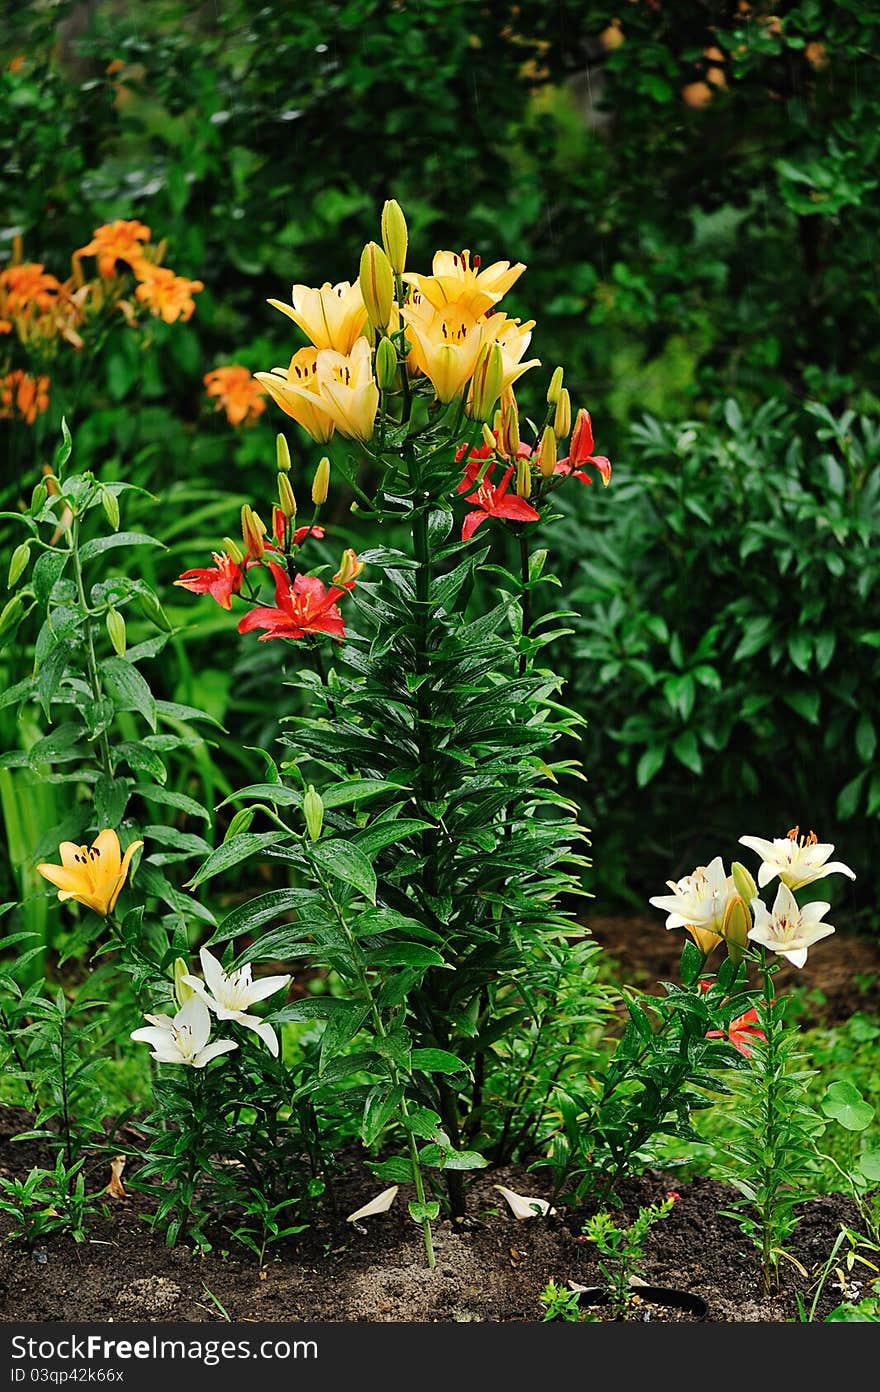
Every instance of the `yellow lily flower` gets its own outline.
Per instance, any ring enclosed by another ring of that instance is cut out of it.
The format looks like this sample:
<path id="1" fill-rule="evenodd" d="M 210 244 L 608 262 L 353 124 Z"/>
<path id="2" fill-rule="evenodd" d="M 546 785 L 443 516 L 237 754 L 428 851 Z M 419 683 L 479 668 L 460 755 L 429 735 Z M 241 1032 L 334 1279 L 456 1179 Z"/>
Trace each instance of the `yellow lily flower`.
<path id="1" fill-rule="evenodd" d="M 361 338 L 356 341 L 350 354 L 346 355 L 328 349 L 318 353 L 317 360 L 318 389 L 323 406 L 334 424 L 344 436 L 366 442 L 372 437 L 379 400 L 379 391 L 373 376 L 370 345 L 366 339 Z"/>
<path id="2" fill-rule="evenodd" d="M 306 430 L 316 443 L 326 443 L 334 433 L 334 423 L 320 394 L 317 366 L 318 350 L 313 347 L 301 349 L 293 355 L 288 369 L 276 368 L 269 373 L 265 372 L 254 374 L 280 408 Z"/>
<path id="3" fill-rule="evenodd" d="M 356 341 L 361 335 L 367 319 L 367 312 L 358 282 L 352 284 L 345 280 L 332 287 L 328 281 L 319 290 L 302 285 L 293 285 L 291 293 L 291 306 L 270 298 L 269 303 L 293 320 L 309 338 L 316 349 L 330 349 L 343 354 L 350 353 Z"/>
<path id="4" fill-rule="evenodd" d="M 62 902 L 72 899 L 106 917 L 112 913 L 127 876 L 130 863 L 135 851 L 143 845 L 143 841 L 138 840 L 129 845 L 122 858 L 117 833 L 110 828 L 101 831 L 91 847 L 77 845 L 71 842 L 62 842 L 59 848 L 62 864 L 41 863 L 36 867 L 38 872 L 58 888 L 58 899 Z"/>
<path id="5" fill-rule="evenodd" d="M 524 262 L 512 265 L 507 261 L 498 261 L 481 271 L 479 257 L 475 257 L 472 265 L 469 250 L 458 253 L 439 251 L 434 255 L 431 276 L 409 273 L 404 274 L 403 279 L 410 284 L 436 308 L 441 309 L 453 304 L 465 308 L 476 318 L 499 301 L 526 269 Z"/>
<path id="6" fill-rule="evenodd" d="M 474 373 L 483 341 L 483 326 L 468 309 L 459 304 L 450 305 L 439 311 L 417 294 L 402 312 L 413 347 L 407 363 L 423 372 L 433 384 L 438 399 L 444 404 L 461 394 Z"/>
<path id="7" fill-rule="evenodd" d="M 521 361 L 529 345 L 531 338 L 531 331 L 535 326 L 536 321 L 530 320 L 523 323 L 517 319 L 510 319 L 500 311 L 486 320 L 484 326 L 484 337 L 487 342 L 492 341 L 497 343 L 502 352 L 503 372 L 502 391 L 509 389 L 529 368 L 540 365 L 540 360 L 534 359 L 525 362 Z"/>

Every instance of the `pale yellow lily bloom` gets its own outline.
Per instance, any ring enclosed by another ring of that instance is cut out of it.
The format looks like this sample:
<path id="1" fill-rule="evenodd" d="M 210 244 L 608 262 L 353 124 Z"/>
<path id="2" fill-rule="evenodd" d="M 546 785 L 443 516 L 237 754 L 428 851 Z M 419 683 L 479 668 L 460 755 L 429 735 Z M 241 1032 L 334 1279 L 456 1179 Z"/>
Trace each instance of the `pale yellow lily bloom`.
<path id="1" fill-rule="evenodd" d="M 343 281 L 333 286 L 328 282 L 318 289 L 296 284 L 291 289 L 291 305 L 270 298 L 269 303 L 293 320 L 309 338 L 316 349 L 330 349 L 343 354 L 350 353 L 356 341 L 362 334 L 367 318 L 367 312 L 358 282 Z"/>
<path id="2" fill-rule="evenodd" d="M 501 349 L 503 369 L 502 391 L 509 390 L 513 385 L 527 370 L 540 365 L 540 360 L 532 359 L 525 362 L 521 361 L 529 345 L 531 338 L 531 331 L 535 326 L 536 321 L 530 320 L 523 323 L 517 319 L 510 319 L 500 311 L 486 320 L 483 329 L 485 341 L 495 341 Z"/>
<path id="3" fill-rule="evenodd" d="M 366 339 L 360 338 L 355 343 L 351 353 L 346 355 L 329 350 L 319 351 L 317 359 L 318 390 L 323 405 L 336 427 L 344 436 L 366 442 L 372 438 L 379 401 L 379 391 L 373 376 L 370 345 Z"/>
<path id="4" fill-rule="evenodd" d="M 468 309 L 456 304 L 439 311 L 421 296 L 415 296 L 402 312 L 407 328 L 407 337 L 413 345 L 408 364 L 417 368 L 429 378 L 440 401 L 446 404 L 462 393 L 473 376 L 484 340 L 483 326 Z"/>
<path id="5" fill-rule="evenodd" d="M 36 867 L 38 872 L 58 888 L 58 899 L 62 902 L 73 899 L 103 916 L 112 913 L 127 876 L 134 852 L 144 844 L 140 839 L 130 844 L 122 857 L 117 833 L 110 828 L 101 831 L 91 847 L 64 841 L 59 848 L 62 864 L 41 863 Z"/>
<path id="6" fill-rule="evenodd" d="M 524 262 L 511 266 L 509 261 L 496 262 L 482 270 L 478 270 L 479 260 L 472 266 L 469 250 L 458 253 L 438 250 L 433 259 L 431 276 L 408 272 L 402 277 L 427 299 L 435 308 L 440 309 L 453 304 L 468 309 L 476 318 L 498 302 L 526 269 Z"/>
<path id="7" fill-rule="evenodd" d="M 312 347 L 301 349 L 293 355 L 288 369 L 276 368 L 272 371 L 254 374 L 280 408 L 306 430 L 316 443 L 327 443 L 334 433 L 334 422 L 320 393 L 317 366 L 318 350 Z"/>

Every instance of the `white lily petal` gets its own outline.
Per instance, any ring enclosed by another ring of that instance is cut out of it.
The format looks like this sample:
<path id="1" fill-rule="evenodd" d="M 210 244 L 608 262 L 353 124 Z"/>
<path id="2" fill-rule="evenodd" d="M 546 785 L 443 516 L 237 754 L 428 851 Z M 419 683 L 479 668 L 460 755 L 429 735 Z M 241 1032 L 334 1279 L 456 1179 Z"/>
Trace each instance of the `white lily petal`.
<path id="1" fill-rule="evenodd" d="M 199 954 L 205 982 L 212 995 L 218 1000 L 222 1000 L 227 977 L 218 959 L 206 948 L 202 948 Z"/>
<path id="2" fill-rule="evenodd" d="M 383 1191 L 371 1201 L 347 1217 L 346 1221 L 351 1222 L 376 1214 L 385 1212 L 391 1207 L 398 1193 L 399 1186 L 395 1185 Z"/>
<path id="3" fill-rule="evenodd" d="M 205 1046 L 194 1054 L 192 1060 L 192 1066 L 196 1068 L 202 1068 L 215 1057 L 228 1053 L 238 1048 L 237 1042 L 226 1040 L 219 1040 Z"/>
<path id="4" fill-rule="evenodd" d="M 256 1033 L 268 1048 L 273 1057 L 278 1057 L 279 1048 L 278 1041 L 275 1031 L 271 1025 L 256 1016 L 244 1014 L 239 1014 L 236 1018 L 240 1024 Z"/>
<path id="5" fill-rule="evenodd" d="M 210 1014 L 205 1003 L 198 995 L 193 994 L 177 1014 L 174 1023 L 177 1029 L 188 1029 L 191 1033 L 193 1056 L 197 1053 L 207 1044 L 211 1028 Z"/>
<path id="6" fill-rule="evenodd" d="M 247 991 L 247 1005 L 249 1006 L 270 996 L 290 982 L 292 976 L 288 974 L 261 978 L 249 985 Z"/>
<path id="7" fill-rule="evenodd" d="M 548 1201 L 540 1198 L 523 1196 L 504 1186 L 496 1184 L 492 1187 L 502 1194 L 518 1221 L 523 1221 L 540 1216 L 554 1215 L 557 1211 L 549 1205 Z"/>

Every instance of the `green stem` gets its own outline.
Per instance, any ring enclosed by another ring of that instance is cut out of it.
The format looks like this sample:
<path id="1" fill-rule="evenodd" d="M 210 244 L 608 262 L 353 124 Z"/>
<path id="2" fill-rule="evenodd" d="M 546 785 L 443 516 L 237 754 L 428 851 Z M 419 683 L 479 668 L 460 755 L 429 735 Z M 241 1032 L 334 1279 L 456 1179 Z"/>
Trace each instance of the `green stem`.
<path id="1" fill-rule="evenodd" d="M 356 939 L 341 908 L 333 895 L 328 882 L 319 864 L 310 856 L 312 868 L 321 885 L 348 944 L 359 986 L 368 1003 L 375 1033 L 381 1038 L 385 1038 L 387 1034 L 382 1016 L 374 998 Z M 407 1135 L 414 1183 L 419 1204 L 425 1206 L 426 1195 L 415 1136 L 407 1124 L 410 1112 L 397 1065 L 389 1058 L 388 1065 L 392 1086 L 401 1088 L 400 1110 Z M 430 1220 L 424 1217 L 422 1224 L 425 1249 L 428 1266 L 433 1269 L 436 1265 Z"/>
<path id="2" fill-rule="evenodd" d="M 773 1254 L 773 1230 L 775 1187 L 775 1158 L 777 1153 L 779 1124 L 777 1103 L 778 1081 L 777 1023 L 773 987 L 774 969 L 768 966 L 766 948 L 760 946 L 760 967 L 763 979 L 763 1011 L 765 1018 L 766 1048 L 764 1055 L 764 1114 L 763 1159 L 760 1188 L 759 1212 L 761 1227 L 761 1255 L 762 1287 L 765 1297 L 771 1294 L 771 1274 L 774 1269 Z"/>
<path id="3" fill-rule="evenodd" d="M 528 541 L 527 534 L 523 531 L 519 537 L 520 567 L 523 590 L 521 598 L 521 642 L 523 646 L 519 660 L 519 676 L 524 677 L 530 663 L 524 646 L 532 624 L 531 597 L 531 592 L 528 587 L 530 579 Z"/>
<path id="4" fill-rule="evenodd" d="M 75 581 L 79 603 L 85 617 L 86 665 L 88 680 L 96 706 L 102 701 L 103 693 L 98 672 L 91 618 L 91 612 L 86 597 L 79 551 L 79 519 L 75 517 L 70 527 L 69 540 Z M 102 730 L 98 737 L 97 743 L 102 771 L 108 779 L 112 778 L 113 768 L 108 737 L 106 730 Z"/>

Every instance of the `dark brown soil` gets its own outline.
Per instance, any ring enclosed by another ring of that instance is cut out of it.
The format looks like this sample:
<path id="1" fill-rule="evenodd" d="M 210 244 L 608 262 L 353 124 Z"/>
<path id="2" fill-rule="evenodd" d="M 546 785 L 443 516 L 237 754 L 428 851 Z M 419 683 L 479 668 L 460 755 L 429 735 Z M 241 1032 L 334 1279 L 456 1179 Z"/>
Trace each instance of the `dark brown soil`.
<path id="1" fill-rule="evenodd" d="M 96 1222 L 87 1241 L 77 1244 L 68 1237 L 51 1237 L 31 1252 L 10 1243 L 0 1245 L 0 1321 L 222 1322 L 221 1306 L 233 1321 L 538 1322 L 544 1315 L 538 1297 L 549 1280 L 595 1287 L 601 1280 L 593 1247 L 579 1237 L 584 1214 L 562 1211 L 555 1217 L 517 1222 L 492 1185 L 502 1183 L 522 1194 L 547 1194 L 536 1173 L 506 1169 L 478 1173 L 469 1192 L 469 1217 L 458 1224 L 443 1219 L 436 1224 L 437 1269 L 427 1270 L 419 1232 L 407 1216 L 402 1192 L 391 1211 L 354 1224 L 322 1218 L 310 1229 L 271 1253 L 264 1269 L 220 1233 L 215 1249 L 206 1255 L 181 1245 L 170 1250 L 145 1222 L 147 1210 L 137 1195 L 107 1202 L 107 1215 Z M 652 1233 L 639 1276 L 649 1284 L 696 1292 L 707 1301 L 709 1322 L 785 1322 L 797 1318 L 796 1292 L 806 1293 L 811 1280 L 784 1261 L 777 1294 L 762 1298 L 756 1252 L 731 1219 L 719 1216 L 732 1191 L 704 1178 L 685 1184 L 654 1172 L 619 1186 L 623 1214 L 632 1219 L 641 1204 L 661 1199 L 675 1181 L 680 1198 L 669 1217 Z M 858 1219 L 845 1199 L 835 1196 L 807 1202 L 789 1250 L 811 1276 L 826 1260 L 842 1220 L 856 1225 Z M 6 1108 L 0 1126 L 0 1173 L 20 1175 L 49 1157 L 33 1143 L 11 1141 L 28 1121 L 21 1109 Z M 339 1214 L 355 1211 L 382 1187 L 355 1161 L 336 1192 Z M 88 1190 L 102 1188 L 110 1173 L 104 1159 L 90 1172 Z M 819 1309 L 819 1318 L 844 1297 L 830 1283 Z M 676 1318 L 637 1305 L 638 1318 Z"/>

